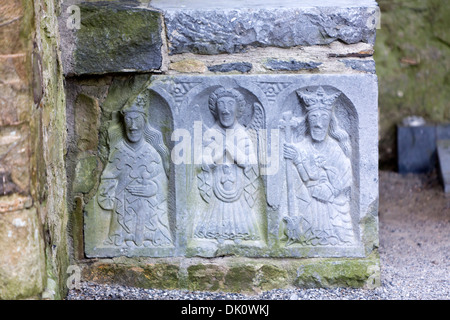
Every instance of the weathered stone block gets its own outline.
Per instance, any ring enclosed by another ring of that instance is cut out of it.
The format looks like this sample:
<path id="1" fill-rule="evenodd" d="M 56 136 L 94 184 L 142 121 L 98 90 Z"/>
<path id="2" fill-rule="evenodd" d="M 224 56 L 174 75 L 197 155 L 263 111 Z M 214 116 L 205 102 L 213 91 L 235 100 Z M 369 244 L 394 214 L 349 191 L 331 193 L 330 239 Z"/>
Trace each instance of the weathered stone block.
<path id="1" fill-rule="evenodd" d="M 188 59 L 176 62 L 170 64 L 169 68 L 176 71 L 180 72 L 189 73 L 204 73 L 207 69 L 205 64 L 203 62 L 193 59 Z"/>
<path id="2" fill-rule="evenodd" d="M 199 290 L 248 293 L 253 294 L 267 290 L 298 287 L 312 287 L 316 288 L 331 287 L 351 287 L 372 289 L 380 285 L 380 271 L 379 258 L 376 253 L 372 253 L 368 257 L 356 259 L 348 258 L 318 259 L 275 259 L 232 257 L 224 257 L 213 259 L 203 259 L 199 258 L 189 259 L 174 259 L 169 258 L 163 259 L 119 258 L 111 260 L 103 260 L 84 266 L 82 272 L 83 279 L 103 283 L 139 286 L 147 288 L 175 288 L 193 291 Z"/>
<path id="3" fill-rule="evenodd" d="M 215 65 L 208 67 L 208 70 L 214 72 L 227 72 L 238 71 L 242 73 L 244 73 L 249 72 L 252 68 L 252 64 L 247 62 L 237 62 L 233 63 L 228 63 Z"/>
<path id="4" fill-rule="evenodd" d="M 93 268 L 87 268 L 83 270 L 83 277 L 99 283 L 114 283 L 124 285 L 128 285 L 146 288 L 161 288 L 170 289 L 179 287 L 179 282 L 178 275 L 179 267 L 173 264 L 161 262 L 163 263 L 152 264 L 148 264 L 144 266 L 133 266 L 121 264 L 115 264 L 101 263 Z"/>
<path id="5" fill-rule="evenodd" d="M 98 145 L 98 135 L 99 119 L 100 110 L 99 105 L 97 100 L 89 96 L 82 94 L 77 96 L 75 103 L 75 108 L 74 112 L 75 120 L 75 131 L 77 135 L 77 146 L 80 151 L 96 150 Z"/>
<path id="6" fill-rule="evenodd" d="M 30 135 L 29 126 L 25 124 L 20 124 L 18 125 L 0 127 L 0 155 L 1 159 L 0 164 L 0 176 L 2 181 L 0 183 L 0 189 L 3 195 L 14 193 L 27 194 L 30 192 L 30 168 L 29 164 L 30 158 L 30 144 L 29 139 Z"/>
<path id="7" fill-rule="evenodd" d="M 161 48 L 162 44 L 161 31 L 161 17 L 160 13 L 136 2 L 110 2 L 106 1 L 94 2 L 84 2 L 72 1 L 70 4 L 75 3 L 74 11 L 70 11 L 69 2 L 63 6 L 62 14 L 59 18 L 59 26 L 61 34 L 61 45 L 64 71 L 65 75 L 100 74 L 119 72 L 147 72 L 159 70 L 162 64 Z M 79 26 L 70 24 L 71 19 L 79 19 Z"/>
<path id="8" fill-rule="evenodd" d="M 370 254 L 377 245 L 378 157 L 377 128 L 377 77 L 371 74 L 325 75 L 303 75 L 153 76 L 140 94 L 131 96 L 128 102 L 115 106 L 108 130 L 109 155 L 100 178 L 98 191 L 85 208 L 85 252 L 88 257 L 142 256 L 153 257 L 205 257 L 234 256 L 283 258 L 340 257 L 362 258 Z"/>
<path id="9" fill-rule="evenodd" d="M 223 290 L 225 281 L 225 277 L 227 273 L 227 268 L 213 264 L 197 264 L 187 267 L 188 276 L 187 283 L 189 289 L 194 291 L 201 290 L 206 291 L 204 290 L 212 291 Z"/>
<path id="10" fill-rule="evenodd" d="M 20 299 L 32 297 L 38 297 L 44 288 L 46 275 L 45 270 L 44 244 L 39 231 L 39 223 L 36 209 L 34 207 L 0 214 L 0 299 Z"/>
<path id="11" fill-rule="evenodd" d="M 0 89 L 0 95 L 2 98 L 0 101 L 1 114 L 0 121 L 0 126 L 10 125 L 14 125 L 27 120 L 30 118 L 30 110 L 32 103 L 31 97 L 29 95 L 27 80 L 27 65 L 26 56 L 23 54 L 10 54 L 8 55 L 0 55 L 0 72 L 1 76 Z M 0 42 L 0 46 L 3 47 L 3 46 Z"/>
<path id="12" fill-rule="evenodd" d="M 201 54 L 235 53 L 244 51 L 249 46 L 257 46 L 264 47 L 271 46 L 284 48 L 305 45 L 319 45 L 328 44 L 337 40 L 347 43 L 353 43 L 364 42 L 373 44 L 375 40 L 375 31 L 378 20 L 379 11 L 375 1 L 367 0 L 350 3 L 344 0 L 332 1 L 306 1 L 298 2 L 289 0 L 273 1 L 265 1 L 263 5 L 258 1 L 217 1 L 213 2 L 204 0 L 191 1 L 185 6 L 174 0 L 154 0 L 149 4 L 163 12 L 169 43 L 169 54 L 175 54 L 189 52 Z"/>
<path id="13" fill-rule="evenodd" d="M 87 156 L 87 157 L 80 159 L 77 164 L 75 170 L 75 177 L 73 183 L 73 193 L 88 193 L 92 190 L 95 185 L 98 174 L 98 158 L 95 156 Z"/>
<path id="14" fill-rule="evenodd" d="M 313 62 L 307 62 L 299 61 L 292 59 L 288 60 L 270 59 L 263 65 L 268 69 L 270 70 L 283 71 L 291 71 L 308 70 L 312 70 L 317 69 L 320 64 L 321 66 L 321 63 Z"/>
<path id="15" fill-rule="evenodd" d="M 295 281 L 296 286 L 305 288 L 338 287 L 348 287 L 359 288 L 364 287 L 372 289 L 380 285 L 380 267 L 377 259 L 331 260 L 324 259 L 318 263 L 305 263 L 298 267 L 297 272 L 297 277 Z"/>
<path id="16" fill-rule="evenodd" d="M 344 59 L 342 60 L 341 60 L 346 66 L 351 68 L 355 70 L 362 71 L 375 74 L 376 70 L 375 69 L 375 61 L 371 60 L 367 60 L 349 59 Z"/>

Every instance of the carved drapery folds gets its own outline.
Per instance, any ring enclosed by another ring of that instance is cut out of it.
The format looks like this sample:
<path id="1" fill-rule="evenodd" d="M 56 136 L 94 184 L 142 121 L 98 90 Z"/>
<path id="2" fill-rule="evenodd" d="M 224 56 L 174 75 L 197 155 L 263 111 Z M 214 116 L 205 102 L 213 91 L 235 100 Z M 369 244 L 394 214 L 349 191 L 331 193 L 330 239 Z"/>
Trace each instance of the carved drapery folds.
<path id="1" fill-rule="evenodd" d="M 95 203 L 89 207 L 87 214 L 103 236 L 90 236 L 95 243 L 88 246 L 88 256 L 203 256 L 208 257 L 237 254 L 252 257 L 298 257 L 363 256 L 360 221 L 363 208 L 369 200 L 361 197 L 361 173 L 359 108 L 365 108 L 358 97 L 355 104 L 351 97 L 358 91 L 340 87 L 340 76 L 321 77 L 297 76 L 180 76 L 176 77 L 154 76 L 145 91 L 121 108 L 121 125 L 110 131 L 110 154 L 101 177 Z M 170 132 L 162 133 L 161 126 L 151 126 L 148 120 L 152 113 L 170 115 Z M 372 86 L 374 77 L 363 80 Z"/>

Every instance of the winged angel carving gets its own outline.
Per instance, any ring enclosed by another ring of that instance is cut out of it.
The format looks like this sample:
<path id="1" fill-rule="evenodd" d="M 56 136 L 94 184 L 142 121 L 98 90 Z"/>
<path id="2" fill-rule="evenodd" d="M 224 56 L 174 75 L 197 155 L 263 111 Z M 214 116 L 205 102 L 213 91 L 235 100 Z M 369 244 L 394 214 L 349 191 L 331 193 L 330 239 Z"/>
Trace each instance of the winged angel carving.
<path id="1" fill-rule="evenodd" d="M 253 103 L 253 115 L 249 124 L 245 126 L 238 122 L 244 111 L 248 107 L 244 97 L 238 90 L 220 87 L 209 96 L 209 108 L 215 119 L 214 125 L 205 132 L 203 143 L 203 154 L 201 171 L 198 175 L 198 188 L 201 196 L 208 204 L 208 208 L 203 212 L 194 230 L 194 236 L 198 238 L 215 239 L 220 243 L 226 240 L 232 240 L 238 243 L 243 240 L 261 240 L 261 233 L 255 208 L 255 202 L 258 191 L 258 182 L 259 172 L 257 160 L 258 130 L 263 127 L 264 111 L 259 103 Z"/>

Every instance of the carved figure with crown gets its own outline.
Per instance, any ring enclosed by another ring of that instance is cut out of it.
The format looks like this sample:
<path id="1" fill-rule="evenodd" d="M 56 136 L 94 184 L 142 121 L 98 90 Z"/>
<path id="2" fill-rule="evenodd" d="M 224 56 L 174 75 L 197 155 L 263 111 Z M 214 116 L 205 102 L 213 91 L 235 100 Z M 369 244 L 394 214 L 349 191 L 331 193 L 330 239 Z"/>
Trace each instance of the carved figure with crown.
<path id="1" fill-rule="evenodd" d="M 350 210 L 350 202 L 352 181 L 351 148 L 348 133 L 340 127 L 338 120 L 335 114 L 334 105 L 340 94 L 335 92 L 327 93 L 322 87 L 312 90 L 300 90 L 296 92 L 304 109 L 305 118 L 297 119 L 295 129 L 298 139 L 292 143 L 286 142 L 283 149 L 284 157 L 293 168 L 294 176 L 291 185 L 287 188 L 292 188 L 291 197 L 294 198 L 288 214 L 284 219 L 286 225 L 287 245 L 294 243 L 300 243 L 306 245 L 348 245 L 354 243 L 354 235 Z"/>
<path id="2" fill-rule="evenodd" d="M 111 215 L 108 237 L 103 244 L 107 246 L 126 246 L 131 247 L 166 246 L 172 244 L 172 237 L 169 226 L 167 197 L 168 193 L 168 180 L 165 168 L 164 159 L 168 152 L 163 143 L 161 134 L 147 123 L 147 113 L 146 102 L 143 97 L 139 96 L 123 107 L 121 111 L 124 127 L 111 138 L 114 143 L 111 148 L 110 156 L 101 177 L 97 198 L 98 204 L 105 210 L 110 211 Z"/>

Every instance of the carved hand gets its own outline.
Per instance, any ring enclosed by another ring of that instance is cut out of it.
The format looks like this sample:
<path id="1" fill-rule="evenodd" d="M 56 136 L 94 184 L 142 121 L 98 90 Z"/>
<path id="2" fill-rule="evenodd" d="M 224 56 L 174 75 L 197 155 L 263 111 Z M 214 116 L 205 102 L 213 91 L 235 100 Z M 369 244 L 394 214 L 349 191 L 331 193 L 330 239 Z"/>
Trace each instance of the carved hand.
<path id="1" fill-rule="evenodd" d="M 157 186 L 155 183 L 151 182 L 151 183 L 144 185 L 131 185 L 126 188 L 132 195 L 144 197 L 150 197 L 156 194 L 157 192 Z"/>
<path id="2" fill-rule="evenodd" d="M 328 202 L 332 201 L 333 195 L 333 193 L 331 185 L 327 182 L 321 182 L 319 185 L 315 186 L 313 190 L 311 195 L 315 198 L 322 201 L 327 202 Z"/>
<path id="3" fill-rule="evenodd" d="M 284 158 L 287 159 L 295 161 L 298 159 L 298 153 L 294 146 L 290 144 L 284 144 L 283 146 Z"/>
<path id="4" fill-rule="evenodd" d="M 322 156 L 317 156 L 315 159 L 315 163 L 318 167 L 322 168 L 326 165 L 326 161 L 324 157 Z"/>

